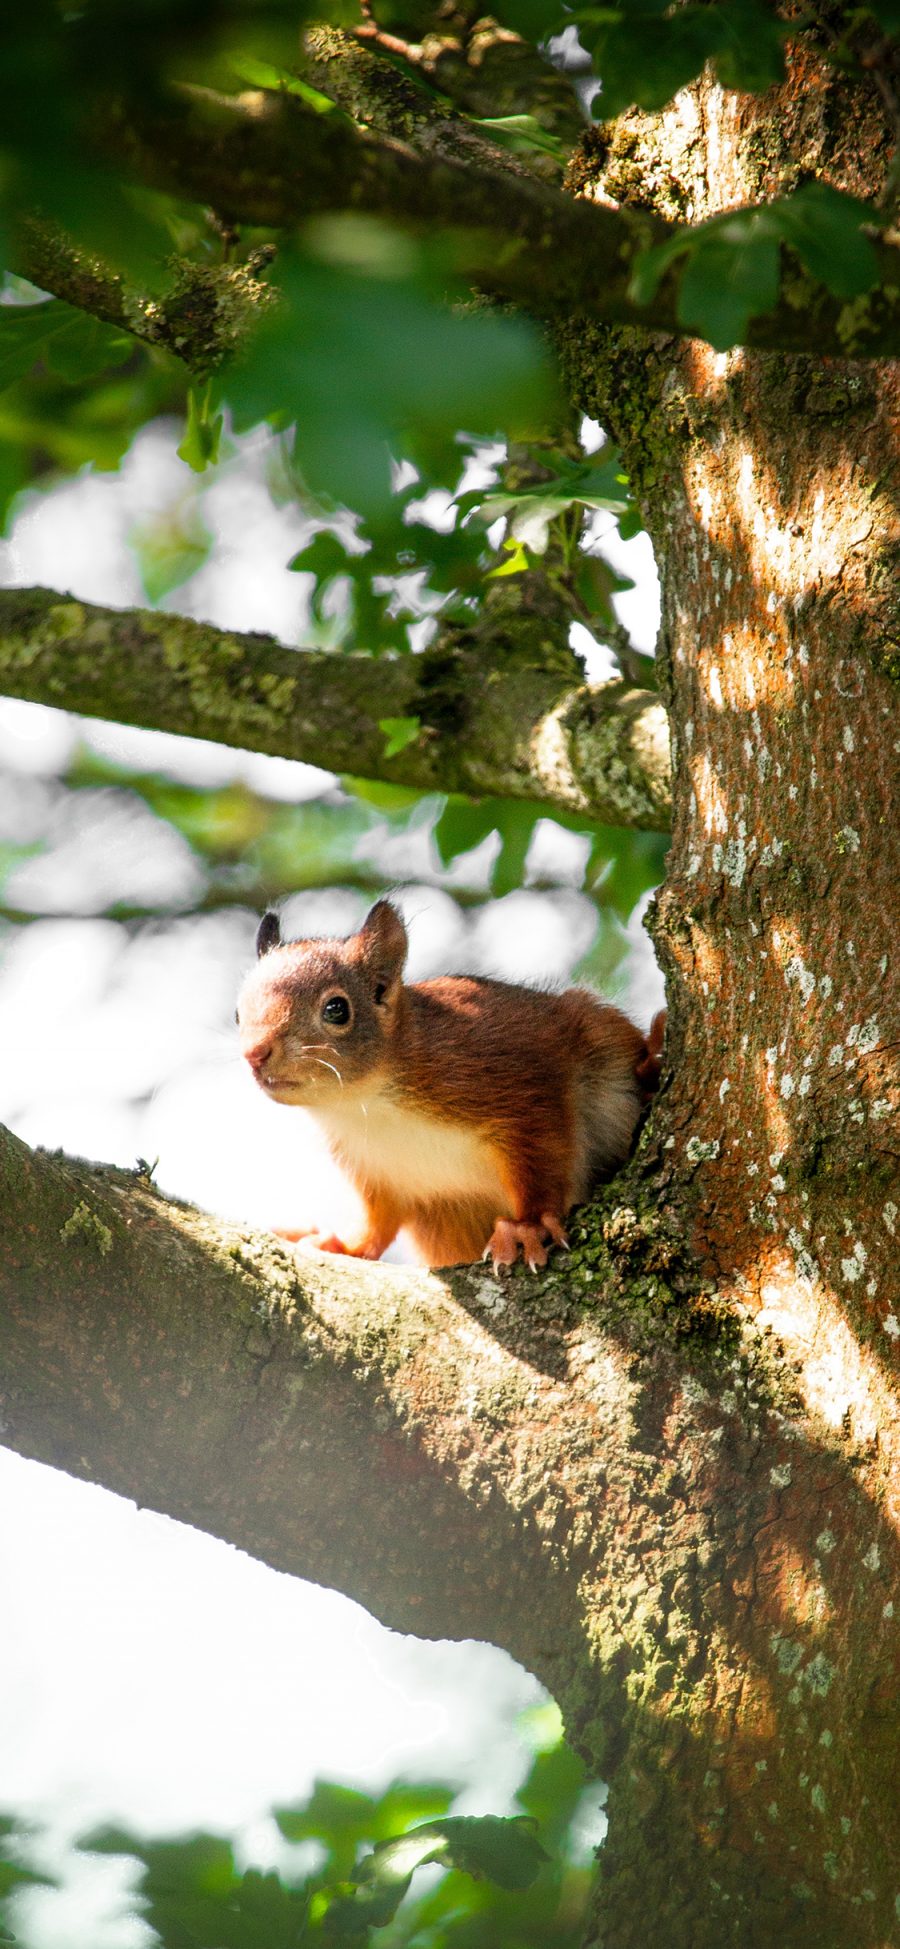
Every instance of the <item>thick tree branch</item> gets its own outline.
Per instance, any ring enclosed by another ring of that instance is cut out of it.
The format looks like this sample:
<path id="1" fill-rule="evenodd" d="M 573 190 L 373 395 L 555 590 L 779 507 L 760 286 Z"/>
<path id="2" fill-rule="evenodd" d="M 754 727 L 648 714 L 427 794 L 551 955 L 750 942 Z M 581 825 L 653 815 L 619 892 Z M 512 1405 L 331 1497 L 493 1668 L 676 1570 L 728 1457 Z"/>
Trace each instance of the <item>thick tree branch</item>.
<path id="1" fill-rule="evenodd" d="M 239 635 L 157 611 L 113 611 L 44 590 L 0 590 L 0 692 L 73 711 L 315 763 L 327 769 L 432 790 L 528 798 L 609 823 L 663 831 L 668 821 L 670 767 L 666 713 L 658 697 L 620 681 L 579 688 L 560 670 L 488 664 L 478 642 L 393 660 L 289 650 L 262 634 Z M 423 727 L 416 741 L 388 760 L 381 720 L 417 716 Z"/>
<path id="2" fill-rule="evenodd" d="M 896 1577 L 897 1542 L 840 1434 L 828 1436 L 804 1410 L 749 1328 L 717 1358 L 648 1325 L 639 1293 L 611 1311 L 615 1281 L 583 1259 L 573 1281 L 569 1265 L 500 1285 L 479 1266 L 437 1276 L 383 1267 L 295 1261 L 278 1245 L 167 1202 L 141 1177 L 36 1153 L 0 1129 L 0 1407 L 6 1444 L 222 1536 L 279 1568 L 342 1588 L 394 1627 L 426 1635 L 483 1636 L 503 1644 L 551 1685 L 585 1754 L 612 1781 L 604 1905 L 615 1941 L 635 1896 L 616 1882 L 617 1855 L 634 1820 L 669 1823 L 673 1791 L 678 1813 L 646 1899 L 649 1912 L 667 1915 L 671 1884 L 691 1911 L 676 1943 L 728 1939 L 691 1931 L 725 1883 L 753 1899 L 761 1875 L 780 1943 L 873 1949 L 872 1915 L 882 1922 L 894 1901 L 899 1811 L 894 1728 L 869 1705 L 870 1644 L 886 1640 L 885 1599 Z M 856 1802 L 867 1808 L 855 1831 L 854 1874 L 836 1885 L 821 1847 L 823 1815 Z M 741 1832 L 719 1835 L 718 1806 L 740 1792 Z M 796 1914 L 797 1856 L 805 1873 L 799 1932 L 782 1926 Z M 862 1875 L 875 1909 L 852 1903 Z"/>
<path id="3" fill-rule="evenodd" d="M 475 1360 L 499 1387 L 516 1371 L 516 1359 L 496 1348 L 489 1330 L 454 1303 L 449 1280 L 402 1269 L 297 1260 L 272 1237 L 244 1232 L 164 1199 L 144 1177 L 32 1151 L 0 1126 L 0 1402 L 4 1444 L 220 1535 L 280 1569 L 343 1589 L 395 1628 L 428 1636 L 497 1637 L 544 1671 L 572 1628 L 573 1589 L 539 1592 L 534 1580 L 543 1545 L 533 1519 L 487 1506 L 455 1478 L 465 1437 L 464 1388 Z M 496 1303 L 495 1281 L 482 1271 L 461 1282 Z M 425 1424 L 432 1410 L 444 1433 L 432 1446 Z"/>
<path id="4" fill-rule="evenodd" d="M 475 233 L 467 244 L 467 267 L 477 282 L 548 317 L 587 311 L 594 320 L 687 335 L 677 316 L 677 289 L 673 275 L 663 281 L 652 304 L 636 305 L 629 293 L 635 259 L 644 247 L 671 235 L 674 227 L 637 208 L 608 209 L 513 172 L 419 154 L 404 143 L 370 135 L 339 115 L 320 116 L 293 97 L 259 91 L 251 97 L 224 97 L 192 89 L 156 110 L 132 103 L 111 112 L 95 137 L 102 150 L 139 182 L 210 204 L 229 220 L 291 230 L 320 210 L 357 209 Z M 768 315 L 752 320 L 745 341 L 750 346 L 836 355 L 895 355 L 900 341 L 900 249 L 878 245 L 884 287 L 870 299 L 842 304 L 798 267 L 792 273 L 790 293 Z"/>

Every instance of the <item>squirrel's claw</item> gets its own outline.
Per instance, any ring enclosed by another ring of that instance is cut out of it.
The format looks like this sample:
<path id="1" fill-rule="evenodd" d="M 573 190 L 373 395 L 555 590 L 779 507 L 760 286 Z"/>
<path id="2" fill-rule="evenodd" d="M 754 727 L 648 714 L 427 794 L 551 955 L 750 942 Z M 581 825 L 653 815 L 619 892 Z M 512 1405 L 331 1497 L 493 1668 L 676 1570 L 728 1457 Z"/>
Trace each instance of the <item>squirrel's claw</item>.
<path id="1" fill-rule="evenodd" d="M 538 1271 L 547 1265 L 548 1245 L 558 1245 L 569 1250 L 568 1241 L 559 1219 L 553 1213 L 543 1213 L 539 1223 L 519 1222 L 503 1218 L 497 1219 L 483 1256 L 492 1261 L 495 1274 L 499 1276 L 516 1262 L 520 1245 L 529 1270 Z"/>
<path id="2" fill-rule="evenodd" d="M 552 1213 L 543 1213 L 541 1217 L 541 1226 L 548 1233 L 553 1244 L 568 1252 L 571 1248 L 567 1236 L 559 1219 Z"/>

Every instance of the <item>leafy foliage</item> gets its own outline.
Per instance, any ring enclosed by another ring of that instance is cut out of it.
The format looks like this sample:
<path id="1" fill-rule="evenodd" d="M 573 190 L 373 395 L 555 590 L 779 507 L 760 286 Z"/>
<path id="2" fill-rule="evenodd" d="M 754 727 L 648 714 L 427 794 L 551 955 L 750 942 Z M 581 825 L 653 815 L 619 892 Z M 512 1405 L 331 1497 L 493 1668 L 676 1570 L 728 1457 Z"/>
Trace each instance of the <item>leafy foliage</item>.
<path id="1" fill-rule="evenodd" d="M 138 187 L 95 146 L 94 130 L 106 126 L 112 101 L 152 100 L 185 83 L 232 92 L 243 86 L 286 90 L 325 115 L 342 112 L 297 72 L 296 23 L 310 13 L 340 23 L 354 18 L 346 0 L 328 0 L 315 8 L 282 0 L 135 0 L 124 21 L 115 0 L 88 0 L 76 10 L 40 0 L 7 23 L 3 51 L 6 104 L 0 140 L 0 193 L 10 261 L 15 261 L 19 224 L 38 213 L 117 272 L 126 270 L 152 293 L 169 282 L 171 248 L 198 264 L 214 262 L 219 243 L 205 213 Z M 540 356 L 522 323 L 495 317 L 452 317 L 431 302 L 459 252 L 449 238 L 427 248 L 388 232 L 387 212 L 380 245 L 353 262 L 307 242 L 307 257 L 284 259 L 278 273 L 287 301 L 267 343 L 285 369 L 269 385 L 254 358 L 234 384 L 245 410 L 299 417 L 304 464 L 353 503 L 342 427 L 362 405 L 362 453 L 354 471 L 369 502 L 384 490 L 386 463 L 377 446 L 396 431 L 398 403 L 417 427 L 423 403 L 428 435 L 450 423 L 484 429 L 488 392 L 496 424 L 520 412 L 524 390 L 533 414 L 541 383 Z M 507 24 L 538 42 L 574 24 L 603 81 L 596 112 L 613 118 L 633 103 L 656 110 L 711 61 L 725 87 L 761 89 L 781 78 L 787 24 L 770 0 L 622 1 L 565 8 L 559 0 L 501 0 L 496 13 Z M 873 42 L 898 33 L 897 0 L 876 0 L 838 20 L 825 50 L 844 65 L 872 66 Z M 54 321 L 55 359 L 66 358 L 73 383 L 127 353 L 127 336 L 83 319 L 80 339 L 58 306 Z M 544 128 L 537 102 L 532 112 L 472 116 L 493 141 L 525 153 L 557 150 L 558 139 Z M 832 249 L 834 212 L 808 201 L 802 223 L 810 254 L 823 274 L 840 255 Z M 382 0 L 378 17 L 416 39 L 427 33 L 432 16 L 421 0 Z M 23 372 L 44 356 L 51 318 L 17 322 Z M 349 386 L 345 405 L 339 394 L 336 455 L 321 428 L 322 399 L 341 373 Z M 192 403 L 186 458 L 203 458 L 205 420 Z M 720 233 L 719 255 L 747 244 Z M 409 394 L 401 399 L 399 379 L 409 362 Z M 698 288 L 700 301 L 715 283 L 711 273 Z M 313 327 L 312 359 L 300 355 Z M 0 376 L 9 362 L 0 348 Z M 792 31 L 814 27 L 804 19 Z"/>
<path id="2" fill-rule="evenodd" d="M 184 379 L 173 382 L 174 363 L 151 356 L 134 338 L 58 300 L 40 301 L 32 289 L 14 284 L 8 294 L 19 301 L 0 303 L 0 533 L 8 517 L 15 495 L 34 481 L 44 483 L 88 464 L 105 471 L 117 468 L 140 425 L 179 404 L 184 396 Z"/>
<path id="3" fill-rule="evenodd" d="M 610 598 L 624 586 L 593 541 L 592 518 L 601 509 L 629 534 L 640 524 L 616 455 L 609 447 L 591 458 L 544 444 L 534 466 L 506 465 L 499 446 L 485 489 L 470 486 L 472 462 L 484 467 L 483 440 L 529 427 L 556 408 L 547 353 L 531 324 L 471 301 L 458 277 L 456 240 L 417 241 L 385 223 L 348 216 L 319 221 L 279 254 L 274 275 L 281 301 L 211 382 L 195 383 L 175 356 L 12 279 L 0 312 L 0 493 L 7 509 L 26 482 L 85 465 L 116 466 L 142 424 L 164 410 L 182 413 L 186 494 L 160 514 L 139 521 L 132 536 L 148 601 L 166 601 L 207 559 L 210 537 L 190 476 L 207 479 L 228 451 L 226 404 L 241 427 L 264 420 L 284 433 L 287 484 L 316 520 L 316 533 L 291 564 L 306 581 L 309 644 L 395 655 L 422 646 L 439 621 L 465 628 L 478 622 L 498 576 L 514 596 L 517 576 L 547 568 L 575 618 L 614 642 L 618 630 Z M 113 93 L 164 91 L 174 79 L 224 87 L 286 87 L 323 114 L 342 113 L 294 73 L 296 8 L 228 0 L 140 0 L 114 33 L 111 0 L 94 0 L 64 15 L 42 2 L 14 28 L 11 71 L 45 100 L 54 135 L 39 155 L 31 124 L 16 111 L 0 134 L 10 232 L 36 202 L 81 245 L 103 245 L 112 272 L 137 269 L 151 292 L 171 285 L 171 251 L 182 266 L 216 270 L 261 242 L 256 232 L 237 240 L 208 213 L 120 182 L 103 215 L 97 198 L 114 171 L 87 153 L 90 118 Z M 345 795 L 297 807 L 269 806 L 238 785 L 205 794 L 164 781 L 105 772 L 81 758 L 71 777 L 76 789 L 134 791 L 187 837 L 207 876 L 208 900 L 251 898 L 371 872 L 359 855 L 377 831 L 418 824 L 434 835 L 436 877 L 493 839 L 490 887 L 501 894 L 521 885 L 541 811 L 528 805 L 416 797 L 348 781 Z M 603 878 L 619 840 L 575 824 L 588 838 L 586 881 L 622 917 L 647 882 L 644 864 L 616 868 L 614 908 Z M 520 150 L 545 146 L 535 117 L 480 117 L 485 133 Z M 421 734 L 417 719 L 384 719 L 385 748 L 394 754 Z M 41 840 L 8 848 L 6 876 Z"/>
<path id="4" fill-rule="evenodd" d="M 453 1815 L 453 1789 L 445 1783 L 393 1783 L 378 1798 L 340 1784 L 320 1780 L 305 1804 L 274 1813 L 279 1833 L 294 1851 L 280 1873 L 243 1865 L 231 1840 L 204 1832 L 174 1839 L 146 1840 L 120 1828 L 105 1828 L 79 1842 L 81 1849 L 129 1858 L 138 1870 L 135 1906 L 163 1949 L 299 1949 L 302 1943 L 382 1945 L 382 1949 L 507 1949 L 574 1949 L 589 1887 L 589 1871 L 576 1860 L 575 1827 L 585 1790 L 584 1768 L 557 1737 L 538 1753 L 518 1796 L 523 1811 L 511 1817 Z M 7 1899 L 28 1884 L 52 1884 L 21 1864 L 29 1838 L 8 1816 L 0 1824 L 0 1937 L 28 1949 L 15 1903 Z M 425 1864 L 445 1871 L 440 1880 L 416 1896 L 413 1876 Z M 538 1840 L 539 1823 L 552 1852 Z"/>
<path id="5" fill-rule="evenodd" d="M 789 245 L 808 270 L 842 298 L 860 297 L 878 281 L 878 257 L 862 228 L 871 214 L 863 203 L 820 182 L 810 182 L 787 197 L 752 210 L 731 212 L 713 218 L 643 254 L 636 265 L 633 288 L 637 301 L 649 304 L 663 275 L 680 260 L 684 260 L 677 306 L 680 323 L 701 330 L 714 346 L 724 350 L 743 339 L 750 319 L 767 311 L 777 300 L 780 283 L 780 246 Z"/>
<path id="6" fill-rule="evenodd" d="M 416 741 L 421 732 L 421 719 L 415 715 L 404 717 L 389 717 L 379 720 L 379 727 L 385 735 L 385 756 L 389 758 L 396 755 Z"/>
<path id="7" fill-rule="evenodd" d="M 177 450 L 180 458 L 197 473 L 202 473 L 219 458 L 224 419 L 223 413 L 213 414 L 210 408 L 211 388 L 208 383 L 203 389 L 191 388 L 188 395 L 187 425 L 184 437 Z"/>
<path id="8" fill-rule="evenodd" d="M 899 0 L 870 0 L 867 6 L 831 10 L 826 19 L 808 11 L 791 19 L 769 0 L 687 0 L 687 5 L 668 0 L 591 0 L 569 7 L 560 0 L 498 0 L 494 10 L 499 19 L 533 42 L 545 42 L 568 26 L 576 27 L 581 45 L 590 52 L 601 86 L 592 106 L 594 115 L 611 121 L 634 105 L 651 113 L 661 109 L 709 63 L 723 87 L 746 92 L 760 92 L 784 79 L 784 45 L 791 34 L 810 32 L 819 53 L 842 68 L 862 74 L 881 64 L 886 54 L 881 41 L 900 38 Z"/>
<path id="9" fill-rule="evenodd" d="M 477 802 L 458 796 L 422 795 L 403 788 L 345 779 L 343 791 L 331 790 L 297 805 L 266 799 L 238 780 L 206 790 L 153 773 L 135 772 L 84 749 L 76 753 L 56 791 L 46 787 L 46 832 L 0 845 L 0 897 L 11 914 L 20 914 L 15 893 L 17 868 L 46 852 L 65 806 L 64 831 L 77 829 L 79 799 L 105 792 L 110 811 L 114 798 L 124 807 L 138 799 L 185 838 L 201 871 L 203 890 L 197 903 L 208 908 L 237 904 L 258 907 L 300 892 L 342 883 L 375 894 L 384 884 L 378 864 L 387 842 L 417 835 L 432 847 L 434 883 L 447 880 L 456 898 L 467 906 L 514 891 L 524 882 L 545 884 L 527 868 L 530 849 L 543 823 L 581 835 L 586 840 L 580 884 L 597 905 L 599 928 L 592 969 L 599 979 L 610 976 L 623 949 L 622 928 L 641 896 L 661 881 L 668 842 L 665 835 L 609 828 L 557 812 L 551 820 L 544 809 L 521 801 L 487 798 Z M 121 920 L 146 910 L 117 900 L 99 910 Z M 489 862 L 479 853 L 488 841 Z"/>
<path id="10" fill-rule="evenodd" d="M 522 433 L 552 414 L 552 369 L 539 335 L 524 319 L 474 304 L 464 275 L 465 239 L 432 232 L 425 241 L 391 224 L 348 214 L 321 219 L 279 250 L 273 275 L 282 303 L 261 308 L 261 328 L 209 387 L 195 383 L 174 354 L 200 315 L 194 298 L 183 298 L 187 333 L 165 353 L 92 316 L 94 271 L 134 299 L 181 291 L 192 273 L 223 273 L 272 239 L 249 228 L 239 237 L 213 213 L 135 183 L 95 137 L 135 102 L 171 101 L 173 88 L 287 90 L 313 115 L 346 114 L 297 72 L 297 22 L 313 11 L 311 0 L 134 0 L 124 19 L 116 0 L 87 0 L 77 9 L 37 0 L 4 27 L 5 112 L 0 138 L 0 250 L 14 266 L 33 219 L 64 232 L 66 260 L 83 269 L 84 310 L 60 300 L 21 304 L 28 289 L 14 286 L 0 309 L 0 521 L 20 488 L 54 470 L 116 466 L 142 423 L 161 410 L 185 412 L 181 457 L 198 473 L 215 465 L 223 432 L 222 401 L 230 401 L 239 422 L 290 427 L 298 484 L 384 526 L 395 516 L 391 463 L 405 456 L 424 478 L 452 481 L 459 434 Z M 779 294 L 781 248 L 787 246 L 841 298 L 857 298 L 875 283 L 878 262 L 861 226 L 873 212 L 817 182 L 778 202 L 685 229 L 640 264 L 635 289 L 649 302 L 661 276 L 678 265 L 680 321 L 721 347 L 735 342 Z M 614 117 L 634 102 L 655 110 L 711 61 L 725 86 L 759 90 L 780 78 L 787 24 L 770 0 L 626 0 L 564 8 L 560 0 L 499 0 L 498 18 L 536 41 L 575 25 L 602 78 L 597 113 Z M 845 10 L 816 47 L 844 67 L 871 70 L 900 28 L 897 0 L 874 0 L 871 9 Z M 472 114 L 479 131 L 522 156 L 559 152 L 537 100 L 521 113 Z M 461 523 L 441 562 L 430 542 L 431 582 L 448 596 L 456 573 L 462 595 L 485 566 Z M 359 624 L 372 649 L 405 647 L 394 594 L 370 589 Z M 379 0 L 378 17 L 386 27 L 420 41 L 436 23 L 428 0 Z M 514 548 L 494 572 L 521 572 L 534 545 L 511 529 Z M 317 18 L 353 24 L 349 0 L 323 0 Z M 367 576 L 381 573 L 374 560 L 354 577 L 357 605 Z M 816 35 L 816 22 L 803 16 L 789 30 Z"/>
<path id="11" fill-rule="evenodd" d="M 147 601 L 155 605 L 190 578 L 206 561 L 214 539 L 194 501 L 187 500 L 136 523 L 129 538 L 137 556 Z"/>
<path id="12" fill-rule="evenodd" d="M 458 428 L 483 436 L 540 422 L 552 403 L 551 377 L 536 333 L 521 320 L 479 311 L 454 314 L 431 297 L 429 259 L 382 226 L 355 218 L 331 221 L 322 240 L 339 261 L 311 253 L 283 256 L 277 276 L 282 303 L 266 318 L 234 368 L 221 381 L 239 429 L 265 419 L 277 427 L 293 426 L 293 450 L 301 475 L 313 489 L 378 520 L 391 504 L 391 453 L 418 462 L 444 450 Z"/>
<path id="13" fill-rule="evenodd" d="M 510 535 L 517 540 L 525 540 L 535 553 L 542 553 L 546 546 L 550 522 L 573 506 L 609 512 L 629 519 L 627 528 L 620 525 L 622 533 L 635 532 L 632 522 L 636 512 L 628 491 L 628 483 L 616 449 L 606 446 L 598 460 L 572 458 L 564 452 L 552 449 L 541 452 L 541 478 L 532 484 L 500 487 L 485 493 L 481 490 L 458 497 L 462 513 L 472 512 L 478 520 L 489 525 L 499 514 L 508 517 Z"/>
<path id="14" fill-rule="evenodd" d="M 130 357 L 133 347 L 132 337 L 60 301 L 50 300 L 31 305 L 9 305 L 0 310 L 0 388 L 4 389 L 30 371 L 37 360 L 42 360 L 48 371 L 65 380 L 89 379 Z"/>
<path id="15" fill-rule="evenodd" d="M 116 467 L 141 425 L 164 411 L 182 415 L 185 477 L 208 480 L 229 449 L 227 407 L 239 427 L 266 422 L 283 433 L 286 481 L 316 525 L 293 562 L 309 604 L 307 644 L 393 656 L 421 648 L 438 627 L 475 629 L 498 594 L 516 598 L 518 577 L 547 576 L 567 613 L 616 648 L 620 635 L 611 600 L 623 586 L 595 541 L 598 512 L 632 535 L 641 521 L 612 449 L 588 457 L 546 437 L 558 417 L 547 350 L 533 325 L 473 299 L 463 275 L 464 239 L 402 231 L 386 214 L 380 222 L 351 213 L 319 220 L 279 246 L 268 282 L 279 296 L 210 381 L 197 381 L 177 358 L 75 307 L 10 280 L 0 310 L 0 515 L 24 485 L 85 466 Z M 74 246 L 152 295 L 200 269 L 214 278 L 273 244 L 268 232 L 237 234 L 211 212 L 136 186 L 92 144 L 112 101 L 161 100 L 176 86 L 288 90 L 314 118 L 346 115 L 297 71 L 297 28 L 312 0 L 134 0 L 125 23 L 116 0 L 87 0 L 76 10 L 38 0 L 6 28 L 7 109 L 0 137 L 0 187 L 10 262 L 35 211 L 64 227 Z M 204 796 L 164 780 L 106 781 L 141 794 L 182 831 L 205 866 L 209 899 L 254 897 L 332 876 L 354 878 L 373 834 L 420 822 L 433 836 L 436 876 L 488 845 L 495 894 L 521 885 L 542 812 L 522 803 L 415 797 L 348 781 L 345 795 L 294 808 L 268 806 L 238 786 Z M 635 296 L 649 304 L 662 277 L 677 275 L 680 321 L 721 347 L 741 341 L 750 321 L 777 299 L 785 250 L 845 300 L 869 291 L 878 273 L 864 205 L 814 181 L 780 201 L 681 230 L 637 265 Z M 559 0 L 499 0 L 498 18 L 537 41 L 573 23 L 601 73 L 600 115 L 660 106 L 709 60 L 727 87 L 764 88 L 782 73 L 785 22 L 769 0 L 629 0 L 564 10 Z M 665 842 L 558 819 L 586 837 L 584 883 L 607 913 L 622 917 L 660 873 Z M 137 525 L 132 538 L 149 601 L 166 600 L 205 561 L 211 540 L 198 504 L 186 494 L 181 504 Z M 472 115 L 479 132 L 527 159 L 559 149 L 535 112 Z M 861 59 L 870 38 L 897 32 L 897 0 L 882 0 L 839 24 L 841 61 Z M 435 23 L 430 0 L 378 0 L 378 21 L 420 41 Z M 386 751 L 396 753 L 421 734 L 416 718 L 382 720 Z M 345 0 L 327 0 L 315 17 L 344 23 L 357 17 Z M 510 436 L 542 432 L 525 466 Z"/>
<path id="16" fill-rule="evenodd" d="M 782 79 L 785 26 L 765 0 L 718 0 L 718 4 L 672 6 L 669 0 L 623 0 L 619 6 L 589 6 L 575 10 L 581 38 L 593 55 L 603 85 L 594 110 L 606 120 L 618 116 L 633 103 L 649 111 L 660 109 L 710 61 L 724 87 L 753 91 L 764 89 Z"/>
<path id="17" fill-rule="evenodd" d="M 552 446 L 516 450 L 514 462 L 505 467 L 495 448 L 490 483 L 470 490 L 465 485 L 470 463 L 484 463 L 476 442 L 465 439 L 453 443 L 442 467 L 406 473 L 377 519 L 321 529 L 292 559 L 291 569 L 314 578 L 309 594 L 312 622 L 306 641 L 318 648 L 363 650 L 374 655 L 406 652 L 429 619 L 471 624 L 483 608 L 492 579 L 524 573 L 552 553 L 557 591 L 567 599 L 571 620 L 585 622 L 599 638 L 616 642 L 619 632 L 610 597 L 633 585 L 612 570 L 591 537 L 591 516 L 599 510 L 612 514 L 623 539 L 636 533 L 641 524 L 615 449 L 607 445 L 598 458 L 576 458 Z"/>

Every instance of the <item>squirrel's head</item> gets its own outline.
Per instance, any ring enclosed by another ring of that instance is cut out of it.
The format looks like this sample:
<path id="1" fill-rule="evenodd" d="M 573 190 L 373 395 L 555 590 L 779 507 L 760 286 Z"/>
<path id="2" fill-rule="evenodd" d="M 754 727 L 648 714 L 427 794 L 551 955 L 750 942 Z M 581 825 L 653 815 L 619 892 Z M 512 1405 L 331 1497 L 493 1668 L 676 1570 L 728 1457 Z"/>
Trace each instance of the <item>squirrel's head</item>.
<path id="1" fill-rule="evenodd" d="M 345 939 L 304 939 L 283 943 L 277 914 L 266 912 L 257 932 L 257 961 L 241 988 L 237 1014 L 242 1052 L 264 1092 L 276 1101 L 315 1108 L 349 1086 L 373 1079 L 386 1062 L 401 1003 L 407 936 L 403 920 L 388 900 L 380 900 L 372 909 L 359 932 Z"/>

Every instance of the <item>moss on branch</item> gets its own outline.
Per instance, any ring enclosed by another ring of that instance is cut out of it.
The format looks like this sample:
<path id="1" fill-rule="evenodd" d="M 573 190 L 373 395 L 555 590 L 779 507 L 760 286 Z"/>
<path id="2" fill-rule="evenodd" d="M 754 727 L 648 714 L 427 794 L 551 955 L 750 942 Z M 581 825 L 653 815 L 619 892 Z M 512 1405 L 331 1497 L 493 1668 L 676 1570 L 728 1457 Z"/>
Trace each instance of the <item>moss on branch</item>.
<path id="1" fill-rule="evenodd" d="M 409 142 L 419 153 L 464 164 L 508 171 L 520 178 L 530 173 L 523 162 L 493 143 L 466 116 L 454 113 L 427 88 L 339 28 L 319 25 L 310 28 L 304 37 L 305 71 L 311 81 L 359 122 L 388 137 Z"/>
<path id="2" fill-rule="evenodd" d="M 570 667 L 516 656 L 497 666 L 495 641 L 488 656 L 478 629 L 423 656 L 386 659 L 291 650 L 264 635 L 228 632 L 167 613 L 107 609 L 42 589 L 0 591 L 0 692 L 67 710 L 265 752 L 420 789 L 527 798 L 613 824 L 665 831 L 668 822 L 670 783 L 667 720 L 659 697 L 617 681 L 593 687 L 573 683 Z M 396 756 L 386 758 L 383 719 L 418 717 L 421 733 Z"/>
<path id="3" fill-rule="evenodd" d="M 174 262 L 169 290 L 156 298 L 132 289 L 121 275 L 79 248 L 57 227 L 31 220 L 20 231 L 15 253 L 17 271 L 41 290 L 180 359 L 197 379 L 203 379 L 232 354 L 261 311 L 276 301 L 276 294 L 259 275 L 274 252 L 265 246 L 244 264 L 194 264 L 185 259 Z"/>

